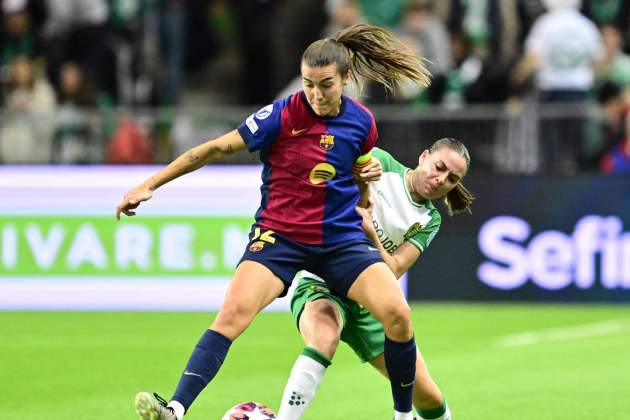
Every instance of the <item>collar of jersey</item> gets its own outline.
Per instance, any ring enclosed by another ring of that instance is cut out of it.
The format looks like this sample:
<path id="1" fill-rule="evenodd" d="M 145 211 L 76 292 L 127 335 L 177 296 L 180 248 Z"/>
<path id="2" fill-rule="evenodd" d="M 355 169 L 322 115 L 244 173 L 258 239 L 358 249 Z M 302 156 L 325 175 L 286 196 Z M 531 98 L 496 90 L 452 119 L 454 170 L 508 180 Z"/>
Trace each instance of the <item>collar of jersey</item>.
<path id="1" fill-rule="evenodd" d="M 341 104 L 340 111 L 337 115 L 333 116 L 321 116 L 317 115 L 311 107 L 306 98 L 304 90 L 300 91 L 300 96 L 303 103 L 311 115 L 317 118 L 325 120 L 330 120 L 338 118 L 342 116 L 345 110 L 346 106 L 347 99 L 343 94 L 341 97 Z"/>
<path id="2" fill-rule="evenodd" d="M 414 206 L 419 208 L 422 207 L 429 207 L 429 203 L 431 203 L 431 200 L 427 199 L 422 203 L 418 203 L 414 201 L 410 193 L 407 185 L 406 178 L 408 173 L 411 169 L 410 168 L 406 168 L 404 172 L 403 179 L 403 184 L 405 192 L 410 203 Z"/>

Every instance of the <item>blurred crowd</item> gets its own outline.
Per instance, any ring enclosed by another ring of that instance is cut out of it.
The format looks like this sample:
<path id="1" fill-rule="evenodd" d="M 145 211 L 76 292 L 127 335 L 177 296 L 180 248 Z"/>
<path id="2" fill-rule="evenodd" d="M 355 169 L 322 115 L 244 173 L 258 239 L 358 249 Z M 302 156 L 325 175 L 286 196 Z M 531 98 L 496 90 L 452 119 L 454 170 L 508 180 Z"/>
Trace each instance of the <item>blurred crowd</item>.
<path id="1" fill-rule="evenodd" d="M 539 152 L 547 156 L 548 167 L 535 168 L 569 174 L 584 170 L 608 173 L 630 171 L 630 0 L 122 0 L 0 0 L 0 97 L 3 107 L 0 120 L 0 163 L 145 163 L 170 159 L 177 149 L 171 142 L 178 125 L 168 110 L 149 127 L 120 110 L 144 108 L 175 109 L 182 105 L 260 105 L 299 89 L 299 57 L 309 43 L 354 23 L 367 22 L 389 28 L 426 59 L 434 80 L 425 91 L 412 86 L 388 98 L 381 89 L 368 85 L 364 94 L 348 93 L 371 105 L 393 104 L 406 105 L 424 113 L 437 108 L 452 112 L 477 104 L 495 104 L 507 112 L 508 132 L 522 132 L 527 116 L 535 118 Z"/>

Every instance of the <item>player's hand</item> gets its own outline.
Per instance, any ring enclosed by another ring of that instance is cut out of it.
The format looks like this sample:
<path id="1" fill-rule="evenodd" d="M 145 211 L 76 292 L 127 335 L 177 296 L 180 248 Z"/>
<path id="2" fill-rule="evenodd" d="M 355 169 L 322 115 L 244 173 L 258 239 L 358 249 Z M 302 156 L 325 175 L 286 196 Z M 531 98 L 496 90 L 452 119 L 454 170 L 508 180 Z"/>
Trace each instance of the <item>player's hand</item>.
<path id="1" fill-rule="evenodd" d="M 382 167 L 380 162 L 378 159 L 372 158 L 368 164 L 363 168 L 360 173 L 356 175 L 357 180 L 364 182 L 377 181 L 379 180 L 382 174 Z"/>
<path id="2" fill-rule="evenodd" d="M 130 191 L 126 194 L 121 202 L 116 208 L 116 217 L 119 221 L 121 212 L 127 216 L 133 216 L 136 214 L 134 210 L 139 206 L 141 202 L 149 200 L 153 196 L 153 191 L 144 185 L 140 185 Z"/>

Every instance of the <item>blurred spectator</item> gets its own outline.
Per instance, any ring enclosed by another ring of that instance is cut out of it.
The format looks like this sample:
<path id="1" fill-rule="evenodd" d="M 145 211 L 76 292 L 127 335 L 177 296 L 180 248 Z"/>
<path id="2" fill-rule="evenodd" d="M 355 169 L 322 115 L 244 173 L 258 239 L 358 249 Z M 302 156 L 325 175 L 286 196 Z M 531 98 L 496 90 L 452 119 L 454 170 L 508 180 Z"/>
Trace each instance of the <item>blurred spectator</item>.
<path id="1" fill-rule="evenodd" d="M 186 12 L 183 0 L 166 0 L 161 2 L 159 13 L 160 54 L 164 69 L 159 92 L 160 104 L 165 105 L 172 105 L 177 103 L 179 92 L 179 87 L 182 76 L 182 70 L 185 46 Z"/>
<path id="2" fill-rule="evenodd" d="M 325 0 L 325 10 L 328 17 L 328 22 L 323 31 L 323 32 L 327 37 L 346 27 L 366 21 L 363 11 L 358 0 Z"/>
<path id="3" fill-rule="evenodd" d="M 490 21 L 496 16 L 491 16 L 493 9 L 490 4 L 493 0 L 473 0 L 465 2 L 457 0 L 446 0 L 436 2 L 441 15 L 448 27 L 451 33 L 463 33 L 471 42 L 471 44 L 481 52 L 485 50 L 490 36 L 492 32 L 491 27 L 494 24 Z"/>
<path id="4" fill-rule="evenodd" d="M 152 141 L 140 125 L 130 118 L 125 118 L 120 123 L 107 145 L 105 162 L 109 164 L 149 164 L 154 163 L 154 150 Z"/>
<path id="5" fill-rule="evenodd" d="M 580 114 L 585 111 L 578 106 L 585 104 L 588 98 L 588 93 L 593 86 L 596 66 L 604 57 L 603 43 L 595 25 L 577 11 L 581 0 L 543 0 L 548 11 L 536 20 L 526 40 L 524 55 L 516 66 L 513 75 L 513 85 L 518 86 L 523 85 L 532 75 L 536 75 L 536 85 L 539 91 L 540 101 L 544 104 L 574 104 L 573 112 L 578 116 L 569 120 L 558 121 L 543 114 L 543 125 L 540 131 L 543 151 L 548 170 L 572 174 L 576 168 L 584 135 L 583 118 Z"/>
<path id="6" fill-rule="evenodd" d="M 239 34 L 230 27 L 234 25 L 229 9 L 228 0 L 160 0 L 159 5 L 160 13 L 164 14 L 171 7 L 181 8 L 176 13 L 183 12 L 181 27 L 183 31 L 184 52 L 183 63 L 185 69 L 194 70 L 203 68 L 208 61 L 216 59 L 218 45 L 226 35 L 235 37 Z"/>
<path id="7" fill-rule="evenodd" d="M 315 40 L 321 36 L 327 22 L 326 7 L 327 0 L 293 0 L 276 2 L 275 21 L 268 33 L 270 38 L 268 42 L 272 45 L 272 90 L 274 94 L 293 79 L 296 75 L 296 71 L 299 67 L 299 61 L 304 50 Z M 346 3 L 346 0 L 342 0 L 338 3 Z M 350 0 L 349 4 L 354 2 Z"/>
<path id="8" fill-rule="evenodd" d="M 394 27 L 399 24 L 405 4 L 405 0 L 389 0 L 385 1 L 381 0 L 358 0 L 361 8 L 366 18 L 368 23 L 380 26 L 389 27 Z"/>
<path id="9" fill-rule="evenodd" d="M 520 33 L 520 24 L 518 18 L 517 0 L 470 0 L 466 1 L 454 0 L 434 1 L 435 11 L 447 24 L 449 31 L 454 37 L 455 45 L 462 40 L 466 43 L 471 55 L 477 57 L 481 62 L 480 74 L 467 90 L 466 98 L 468 102 L 502 102 L 506 97 L 510 69 L 518 56 L 519 50 L 518 38 Z"/>
<path id="10" fill-rule="evenodd" d="M 604 82 L 608 81 L 630 89 L 630 55 L 623 53 L 623 40 L 618 29 L 611 25 L 605 25 L 600 28 L 605 49 L 605 57 L 599 67 L 599 81 Z"/>
<path id="11" fill-rule="evenodd" d="M 518 17 L 517 0 L 441 0 L 434 2 L 436 13 L 447 25 L 449 32 L 454 33 L 462 33 L 471 43 L 476 54 L 484 60 L 490 58 L 493 66 L 507 66 L 518 53 L 518 37 L 520 30 L 520 24 Z"/>
<path id="12" fill-rule="evenodd" d="M 429 7 L 428 0 L 413 0 L 408 2 L 402 18 L 397 30 L 400 35 L 405 37 L 414 38 L 419 42 L 423 57 L 429 61 L 428 68 L 434 77 L 442 75 L 451 69 L 453 63 L 450 45 L 449 35 L 444 24 L 433 14 Z"/>
<path id="13" fill-rule="evenodd" d="M 157 64 L 157 38 L 147 26 L 147 22 L 153 23 L 157 18 L 151 21 L 152 13 L 158 0 L 109 0 L 109 20 L 112 31 L 112 46 L 116 58 L 117 90 L 118 104 L 150 104 L 154 88 L 155 68 Z"/>
<path id="14" fill-rule="evenodd" d="M 6 99 L 5 110 L 0 127 L 0 160 L 5 163 L 50 163 L 51 144 L 55 103 L 54 91 L 47 81 L 39 75 L 31 59 L 25 56 L 15 56 L 9 66 L 9 80 Z"/>
<path id="15" fill-rule="evenodd" d="M 33 0 L 30 2 L 26 0 L 2 0 L 1 6 L 2 14 L 2 30 L 0 34 L 0 64 L 4 66 L 9 64 L 13 57 L 18 55 L 22 55 L 34 58 L 41 52 L 40 40 L 37 23 L 43 18 L 43 12 L 41 4 Z"/>
<path id="16" fill-rule="evenodd" d="M 605 153 L 600 163 L 600 169 L 605 174 L 630 174 L 630 108 L 626 107 L 622 119 L 623 117 L 624 134 L 621 140 Z"/>
<path id="17" fill-rule="evenodd" d="M 625 119 L 629 108 L 630 110 L 630 102 L 621 86 L 609 81 L 602 84 L 598 91 L 598 101 L 601 110 L 599 119 L 590 126 L 591 130 L 586 137 L 582 149 L 582 169 L 587 170 L 597 170 L 604 154 L 625 137 L 626 130 Z"/>
<path id="18" fill-rule="evenodd" d="M 482 71 L 483 63 L 480 57 L 474 54 L 473 47 L 464 33 L 453 33 L 451 36 L 451 50 L 453 55 L 454 65 L 449 72 L 445 74 L 442 101 L 446 108 L 453 109 L 461 108 L 465 104 L 469 87 L 478 80 Z"/>
<path id="19" fill-rule="evenodd" d="M 108 120 L 108 109 L 112 108 L 107 95 L 100 93 L 90 78 L 77 63 L 67 62 L 61 66 L 60 79 L 59 110 L 58 110 L 56 131 L 54 136 L 53 161 L 57 163 L 86 163 L 100 161 L 102 157 L 102 148 L 101 139 L 109 137 L 114 128 Z M 96 115 L 97 110 L 102 111 Z"/>
<path id="20" fill-rule="evenodd" d="M 273 86 L 266 81 L 273 80 L 273 51 L 275 47 L 275 40 L 271 35 L 275 22 L 277 8 L 280 4 L 281 0 L 252 0 L 248 1 L 236 0 L 230 0 L 231 11 L 237 19 L 239 31 L 239 47 L 242 57 L 242 69 L 241 78 L 240 104 L 264 104 L 270 102 L 276 93 Z M 281 65 L 291 66 L 291 63 L 281 63 Z"/>
<path id="21" fill-rule="evenodd" d="M 597 26 L 610 25 L 616 27 L 623 36 L 625 45 L 630 41 L 630 0 L 583 0 L 582 13 L 595 23 Z"/>
<path id="22" fill-rule="evenodd" d="M 112 100 L 117 101 L 118 90 L 117 85 L 116 58 L 113 49 L 113 44 L 110 30 L 108 26 L 109 12 L 109 6 L 106 0 L 47 0 L 48 10 L 48 17 L 43 28 L 43 34 L 44 52 L 46 57 L 50 80 L 59 90 L 60 84 L 60 68 L 65 61 L 72 61 L 80 64 L 90 76 L 98 88 L 108 93 Z"/>
<path id="23" fill-rule="evenodd" d="M 8 67 L 13 58 L 19 55 L 27 56 L 33 59 L 39 58 L 41 53 L 40 30 L 40 26 L 45 16 L 45 11 L 40 0 L 0 0 L 2 15 L 0 22 L 0 82 L 7 84 L 10 71 Z M 0 92 L 2 97 L 6 92 Z"/>
<path id="24" fill-rule="evenodd" d="M 543 14 L 547 10 L 543 4 L 542 0 L 517 0 L 517 15 L 520 28 L 517 42 L 519 46 L 522 46 L 536 19 Z"/>
<path id="25" fill-rule="evenodd" d="M 184 5 L 188 10 L 187 19 L 186 54 L 184 68 L 186 72 L 186 80 L 189 86 L 204 86 L 206 90 L 186 91 L 188 103 L 220 103 L 224 105 L 240 103 L 240 96 L 237 87 L 241 80 L 242 66 L 240 60 L 238 24 L 230 9 L 229 0 L 195 0 L 191 3 L 187 0 Z"/>
<path id="26" fill-rule="evenodd" d="M 515 68 L 513 79 L 514 85 L 521 85 L 527 81 L 529 77 L 535 74 L 538 88 L 542 91 L 543 102 L 583 101 L 594 82 L 595 64 L 603 59 L 603 46 L 601 38 L 595 25 L 576 10 L 581 0 L 544 0 L 548 11 L 536 20 L 526 40 L 524 55 Z"/>

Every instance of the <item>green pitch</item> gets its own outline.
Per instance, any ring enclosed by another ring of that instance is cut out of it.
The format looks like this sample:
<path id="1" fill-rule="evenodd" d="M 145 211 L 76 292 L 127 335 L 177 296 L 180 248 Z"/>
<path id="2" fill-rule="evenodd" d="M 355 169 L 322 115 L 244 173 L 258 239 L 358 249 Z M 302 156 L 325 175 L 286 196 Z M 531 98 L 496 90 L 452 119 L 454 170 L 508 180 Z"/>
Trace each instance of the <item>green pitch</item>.
<path id="1" fill-rule="evenodd" d="M 417 339 L 434 377 L 445 393 L 456 420 L 579 419 L 630 419 L 630 308 L 622 306 L 437 305 L 414 305 L 414 320 Z M 197 339 L 210 322 L 211 314 L 190 313 L 0 312 L 0 418 L 26 420 L 134 419 L 133 398 L 138 390 L 156 391 L 168 399 Z M 228 407 L 238 402 L 256 400 L 277 408 L 287 375 L 302 346 L 289 313 L 266 313 L 261 315 L 233 347 L 222 370 L 193 406 L 187 420 L 218 420 Z M 311 420 L 360 419 L 392 419 L 389 384 L 368 366 L 362 364 L 342 345 L 306 418 Z"/>

